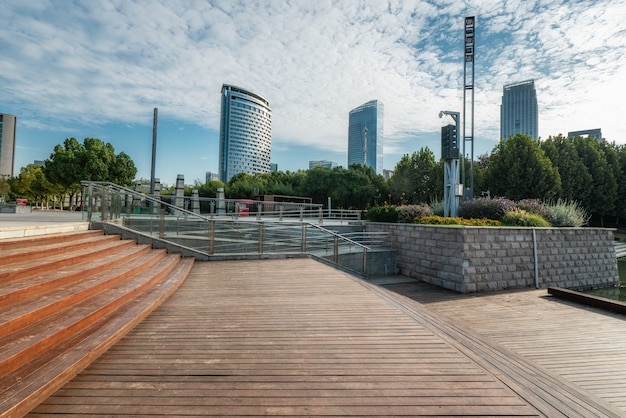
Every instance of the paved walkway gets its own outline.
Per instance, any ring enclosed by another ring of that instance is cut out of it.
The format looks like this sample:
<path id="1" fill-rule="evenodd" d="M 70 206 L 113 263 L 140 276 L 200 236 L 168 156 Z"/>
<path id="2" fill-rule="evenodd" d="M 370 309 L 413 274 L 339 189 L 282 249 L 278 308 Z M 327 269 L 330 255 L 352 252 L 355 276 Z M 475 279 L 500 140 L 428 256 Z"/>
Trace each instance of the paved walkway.
<path id="1" fill-rule="evenodd" d="M 82 220 L 82 212 L 58 211 L 49 210 L 49 211 L 34 210 L 33 212 L 24 214 L 4 213 L 0 213 L 0 239 L 7 238 L 17 238 L 29 236 L 67 232 L 88 229 L 88 223 Z"/>

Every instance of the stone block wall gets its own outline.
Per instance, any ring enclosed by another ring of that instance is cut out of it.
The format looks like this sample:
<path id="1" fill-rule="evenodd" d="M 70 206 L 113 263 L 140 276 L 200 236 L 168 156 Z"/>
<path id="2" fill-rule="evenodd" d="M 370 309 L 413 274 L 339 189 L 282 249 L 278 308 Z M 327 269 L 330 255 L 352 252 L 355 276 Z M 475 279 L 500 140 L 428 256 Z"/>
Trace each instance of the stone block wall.
<path id="1" fill-rule="evenodd" d="M 427 282 L 448 289 L 463 293 L 534 287 L 536 279 L 539 287 L 557 286 L 572 289 L 585 289 L 615 286 L 619 281 L 613 241 L 613 232 L 607 229 L 597 228 L 534 228 L 437 226 L 406 224 L 367 223 L 365 227 L 368 232 L 388 232 L 388 244 L 398 252 L 397 258 L 400 274 Z"/>

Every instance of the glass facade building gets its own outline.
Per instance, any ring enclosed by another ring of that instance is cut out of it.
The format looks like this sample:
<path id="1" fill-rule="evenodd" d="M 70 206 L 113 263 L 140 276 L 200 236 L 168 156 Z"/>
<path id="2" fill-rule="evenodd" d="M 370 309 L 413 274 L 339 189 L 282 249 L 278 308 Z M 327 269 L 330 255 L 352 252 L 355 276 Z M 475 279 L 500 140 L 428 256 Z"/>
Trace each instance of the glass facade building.
<path id="1" fill-rule="evenodd" d="M 226 184 L 234 175 L 243 172 L 253 175 L 259 173 L 270 173 L 271 129 L 271 110 L 268 101 L 259 95 L 238 87 L 224 84 L 221 93 L 220 139 L 219 158 L 219 179 Z"/>
<path id="2" fill-rule="evenodd" d="M 0 177 L 9 177 L 13 176 L 14 166 L 15 145 L 16 129 L 16 122 L 17 118 L 13 115 L 0 113 Z"/>
<path id="3" fill-rule="evenodd" d="M 372 100 L 356 108 L 349 112 L 348 153 L 348 166 L 354 163 L 359 163 L 373 168 L 377 174 L 382 174 L 383 170 L 384 114 L 384 107 L 383 103 L 377 100 Z"/>
<path id="4" fill-rule="evenodd" d="M 518 133 L 526 134 L 536 141 L 538 138 L 538 107 L 534 79 L 503 86 L 503 92 L 501 108 L 501 139 L 506 140 Z"/>

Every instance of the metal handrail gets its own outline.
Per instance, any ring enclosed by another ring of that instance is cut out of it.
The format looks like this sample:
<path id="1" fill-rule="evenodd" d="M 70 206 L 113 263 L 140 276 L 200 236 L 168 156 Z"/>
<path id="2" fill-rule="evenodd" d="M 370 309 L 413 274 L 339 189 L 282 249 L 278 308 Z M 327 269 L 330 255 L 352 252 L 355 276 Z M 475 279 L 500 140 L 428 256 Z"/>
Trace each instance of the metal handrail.
<path id="1" fill-rule="evenodd" d="M 119 223 L 140 233 L 189 247 L 209 256 L 218 255 L 222 257 L 230 255 L 274 253 L 279 254 L 305 253 L 328 260 L 339 266 L 344 254 L 362 253 L 363 267 L 356 272 L 367 275 L 367 253 L 372 250 L 368 245 L 325 228 L 312 222 L 300 221 L 287 221 L 271 219 L 260 220 L 253 217 L 228 217 L 206 216 L 125 187 L 108 182 L 83 181 L 85 199 L 84 214 L 88 221 L 97 221 Z"/>

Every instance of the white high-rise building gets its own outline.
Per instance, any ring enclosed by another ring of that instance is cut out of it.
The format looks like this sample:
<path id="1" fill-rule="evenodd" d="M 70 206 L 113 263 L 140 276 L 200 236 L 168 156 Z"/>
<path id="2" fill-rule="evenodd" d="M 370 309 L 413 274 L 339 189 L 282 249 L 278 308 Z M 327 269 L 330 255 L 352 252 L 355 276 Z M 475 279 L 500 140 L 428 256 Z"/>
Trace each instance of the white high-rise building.
<path id="1" fill-rule="evenodd" d="M 270 173 L 271 131 L 271 109 L 267 100 L 256 94 L 235 86 L 224 84 L 222 87 L 220 132 L 219 177 L 222 182 L 227 183 L 234 175 L 243 172 L 253 175 L 259 173 Z"/>

